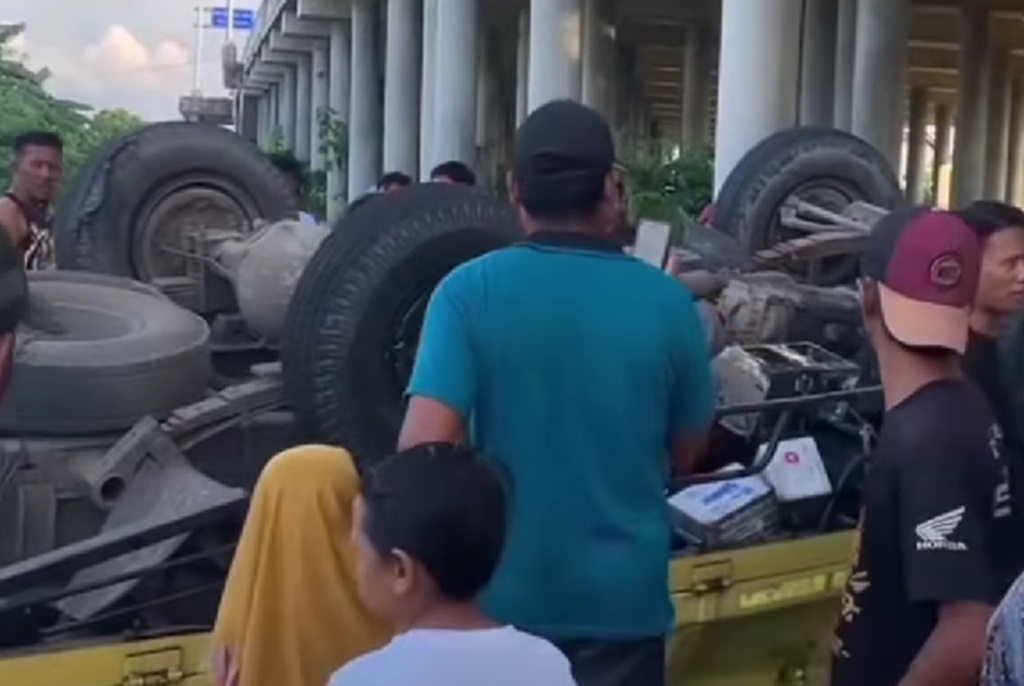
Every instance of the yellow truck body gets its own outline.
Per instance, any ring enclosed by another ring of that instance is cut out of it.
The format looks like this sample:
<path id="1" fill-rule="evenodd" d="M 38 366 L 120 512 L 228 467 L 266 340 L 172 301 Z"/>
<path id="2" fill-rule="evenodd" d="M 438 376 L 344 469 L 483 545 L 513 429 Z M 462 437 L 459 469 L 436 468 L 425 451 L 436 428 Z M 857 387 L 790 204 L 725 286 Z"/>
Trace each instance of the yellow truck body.
<path id="1" fill-rule="evenodd" d="M 848 571 L 853 541 L 852 532 L 841 532 L 734 550 L 675 558 L 670 576 L 677 626 L 669 639 L 669 686 L 823 686 L 827 683 L 831 637 Z M 191 633 L 147 640 L 40 646 L 14 654 L 0 654 L 0 686 L 211 686 L 208 673 L 209 633 Z"/>

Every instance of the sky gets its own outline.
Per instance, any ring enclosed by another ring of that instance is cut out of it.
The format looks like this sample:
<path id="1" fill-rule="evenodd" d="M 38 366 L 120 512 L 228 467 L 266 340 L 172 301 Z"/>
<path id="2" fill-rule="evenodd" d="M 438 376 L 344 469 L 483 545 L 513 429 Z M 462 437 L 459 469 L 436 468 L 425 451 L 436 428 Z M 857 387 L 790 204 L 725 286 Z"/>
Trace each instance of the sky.
<path id="1" fill-rule="evenodd" d="M 124 108 L 150 121 L 180 119 L 177 109 L 178 97 L 192 91 L 195 42 L 194 16 L 196 0 L 1 0 L 0 5 L 0 22 L 26 23 L 27 29 L 17 48 L 23 51 L 32 67 L 48 67 L 53 74 L 47 88 L 55 95 L 89 104 L 97 109 Z M 223 95 L 219 55 L 225 33 L 209 29 L 204 32 L 200 74 L 201 89 L 205 95 Z M 257 0 L 240 0 L 236 7 L 255 6 Z M 245 35 L 235 34 L 241 50 Z"/>

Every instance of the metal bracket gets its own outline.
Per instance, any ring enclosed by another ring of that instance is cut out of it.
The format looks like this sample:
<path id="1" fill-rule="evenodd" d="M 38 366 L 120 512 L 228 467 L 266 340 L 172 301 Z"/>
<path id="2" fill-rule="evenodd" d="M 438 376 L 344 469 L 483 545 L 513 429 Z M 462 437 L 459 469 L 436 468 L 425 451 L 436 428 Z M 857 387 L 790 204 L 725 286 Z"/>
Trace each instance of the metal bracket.
<path id="1" fill-rule="evenodd" d="M 166 433 L 175 438 L 183 438 L 189 434 L 240 415 L 248 415 L 272 409 L 283 404 L 283 387 L 280 379 L 277 375 L 260 377 L 240 384 L 230 386 L 203 400 L 175 411 L 163 422 L 162 427 Z"/>
<path id="2" fill-rule="evenodd" d="M 691 571 L 692 590 L 696 593 L 708 593 L 722 590 L 729 587 L 732 582 L 732 561 L 725 559 L 694 566 Z"/>
<path id="3" fill-rule="evenodd" d="M 185 679 L 183 656 L 183 650 L 179 647 L 160 650 L 131 654 L 125 657 L 122 681 L 123 686 L 170 686 L 181 682 Z"/>

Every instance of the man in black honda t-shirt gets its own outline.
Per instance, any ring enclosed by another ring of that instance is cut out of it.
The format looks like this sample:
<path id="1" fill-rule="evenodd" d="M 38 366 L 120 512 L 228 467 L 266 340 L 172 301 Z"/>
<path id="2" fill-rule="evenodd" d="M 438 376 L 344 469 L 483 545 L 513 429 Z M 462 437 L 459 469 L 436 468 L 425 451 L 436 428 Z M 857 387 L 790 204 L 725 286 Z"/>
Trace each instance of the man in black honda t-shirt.
<path id="1" fill-rule="evenodd" d="M 893 213 L 875 225 L 865 255 L 861 293 L 865 326 L 877 356 L 885 395 L 886 413 L 865 488 L 858 552 L 845 593 L 835 639 L 832 682 L 836 686 L 967 686 L 976 684 L 983 655 L 987 620 L 1014 568 L 1020 538 L 1007 534 L 1013 529 L 1006 467 L 1002 458 L 1001 434 L 989 407 L 975 385 L 963 379 L 959 357 L 966 348 L 970 310 L 979 277 L 981 248 L 969 227 L 951 214 L 916 208 Z"/>

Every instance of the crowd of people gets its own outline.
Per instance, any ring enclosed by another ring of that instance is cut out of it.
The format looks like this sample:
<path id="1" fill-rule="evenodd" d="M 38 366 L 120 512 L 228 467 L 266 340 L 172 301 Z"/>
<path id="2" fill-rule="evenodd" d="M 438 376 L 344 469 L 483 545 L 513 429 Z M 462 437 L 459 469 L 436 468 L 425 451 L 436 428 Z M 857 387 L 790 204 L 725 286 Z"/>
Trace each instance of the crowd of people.
<path id="1" fill-rule="evenodd" d="M 425 686 L 664 686 L 666 678 L 666 638 L 674 621 L 668 586 L 670 524 L 665 499 L 666 484 L 692 473 L 704 454 L 716 403 L 709 353 L 694 300 L 678 279 L 627 255 L 622 248 L 622 187 L 610 128 L 598 113 L 576 102 L 555 101 L 533 111 L 517 132 L 508 192 L 528 236 L 525 241 L 465 263 L 443 279 L 430 300 L 407 396 L 407 409 L 394 456 L 358 461 L 342 448 L 307 444 L 276 455 L 261 473 L 228 577 L 212 637 L 212 667 L 217 686 L 421 684 Z M 891 212 L 871 230 L 858 284 L 864 325 L 880 371 L 886 410 L 866 481 L 855 554 L 835 634 L 831 680 L 835 686 L 1006 686 L 1024 683 L 1024 505 L 1024 440 L 1000 360 L 1000 341 L 1024 305 L 1024 211 L 1003 203 L 982 201 L 952 212 L 916 206 Z M 14 254 L 32 269 L 47 252 L 43 238 L 60 173 L 60 141 L 46 134 L 27 134 L 15 142 L 15 186 L 0 204 L 0 263 Z M 475 185 L 475 175 L 462 163 L 450 162 L 431 173 L 434 182 Z M 413 184 L 405 174 L 387 174 L 372 193 L 391 193 Z M 301 184 L 301 169 L 276 158 L 277 165 Z"/>

